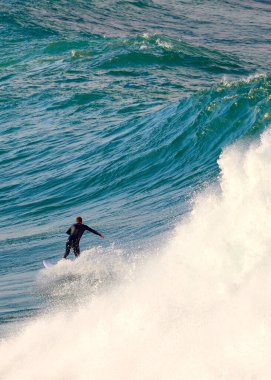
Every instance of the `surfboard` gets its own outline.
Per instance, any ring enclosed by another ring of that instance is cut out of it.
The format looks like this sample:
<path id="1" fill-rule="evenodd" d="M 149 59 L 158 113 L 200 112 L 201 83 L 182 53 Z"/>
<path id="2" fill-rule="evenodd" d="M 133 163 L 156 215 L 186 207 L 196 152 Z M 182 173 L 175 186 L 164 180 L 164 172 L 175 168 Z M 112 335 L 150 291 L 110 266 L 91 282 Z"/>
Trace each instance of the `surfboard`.
<path id="1" fill-rule="evenodd" d="M 53 264 L 49 261 L 47 260 L 43 260 L 43 264 L 46 269 L 48 269 L 54 266 L 54 264 Z"/>

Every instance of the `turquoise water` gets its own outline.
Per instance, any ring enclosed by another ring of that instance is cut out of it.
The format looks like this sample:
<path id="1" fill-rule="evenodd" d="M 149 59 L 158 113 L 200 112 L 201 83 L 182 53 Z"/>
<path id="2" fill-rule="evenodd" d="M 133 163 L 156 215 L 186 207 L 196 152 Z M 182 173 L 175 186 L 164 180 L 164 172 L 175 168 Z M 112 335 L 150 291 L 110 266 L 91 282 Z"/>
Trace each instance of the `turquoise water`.
<path id="1" fill-rule="evenodd" d="M 196 213 L 195 198 L 212 185 L 223 194 L 223 166 L 218 164 L 219 157 L 233 144 L 244 142 L 245 146 L 257 142 L 269 126 L 271 117 L 270 26 L 271 4 L 267 1 L 170 1 L 74 1 L 11 1 L 1 1 L 0 29 L 1 169 L 0 197 L 1 201 L 0 310 L 0 332 L 4 344 L 10 345 L 15 326 L 19 348 L 21 340 L 27 342 L 25 322 L 32 328 L 35 321 L 44 321 L 45 315 L 69 308 L 89 306 L 107 296 L 103 310 L 108 310 L 110 294 L 127 276 L 132 283 L 151 256 L 155 267 L 167 244 L 170 252 L 172 233 L 190 213 Z M 67 229 L 77 215 L 82 215 L 86 223 L 106 235 L 104 242 L 95 236 L 84 235 L 81 246 L 84 253 L 73 268 L 62 263 L 52 276 L 42 270 L 42 259 L 49 259 L 55 263 L 63 256 Z M 13 361 L 14 347 L 8 346 L 11 355 L 0 369 L 2 379 L 35 379 L 26 360 L 21 375 L 8 361 Z M 51 373 L 44 369 L 44 379 L 88 379 L 90 368 L 75 371 L 72 378 L 60 369 Z M 187 379 L 213 379 L 212 374 L 199 369 L 199 373 L 186 372 Z M 210 227 L 206 232 L 198 251 L 220 233 Z M 159 378 L 150 369 L 131 378 Z M 108 378 L 109 374 L 97 369 L 93 378 Z M 242 277 L 241 263 L 234 265 L 240 270 L 230 285 Z M 82 334 L 91 340 L 95 333 L 82 329 Z M 82 358 L 88 351 L 84 345 L 78 345 Z M 221 214 L 215 224 L 222 225 L 227 218 Z M 230 172 L 242 182 L 243 175 L 237 176 L 234 164 Z M 196 226 L 192 224 L 191 241 L 196 239 Z M 166 370 L 160 378 L 174 379 Z M 239 190 L 230 193 L 232 205 Z M 261 184 L 253 190 L 258 194 L 265 185 Z M 181 261 L 184 247 L 180 245 L 178 256 Z M 248 210 L 243 210 L 239 204 L 240 212 L 246 219 Z M 249 229 L 242 237 L 243 241 L 252 234 Z M 208 225 L 208 213 L 201 223 Z M 176 262 L 169 271 L 178 271 Z M 270 205 L 265 194 L 265 209 Z M 265 166 L 264 178 L 268 178 L 268 171 Z M 118 370 L 115 378 L 120 379 L 122 375 Z M 236 162 L 237 167 L 242 160 L 240 155 Z M 234 246 L 235 239 L 226 246 Z M 227 257 L 227 251 L 223 249 L 223 257 Z M 255 223 L 263 223 L 260 217 Z"/>

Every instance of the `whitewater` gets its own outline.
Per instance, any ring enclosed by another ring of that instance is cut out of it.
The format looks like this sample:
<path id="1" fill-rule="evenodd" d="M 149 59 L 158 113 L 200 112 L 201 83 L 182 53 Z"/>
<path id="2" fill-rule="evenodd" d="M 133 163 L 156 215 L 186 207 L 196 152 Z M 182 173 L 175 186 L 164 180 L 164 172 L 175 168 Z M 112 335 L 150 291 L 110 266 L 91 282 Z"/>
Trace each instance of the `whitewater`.
<path id="1" fill-rule="evenodd" d="M 99 259 L 98 253 L 85 251 L 75 264 L 59 262 L 53 270 L 53 274 L 39 272 L 39 283 L 44 285 L 49 281 L 55 281 L 54 290 L 58 276 L 81 273 L 81 278 L 90 274 L 101 283 L 90 297 L 90 291 L 74 304 L 65 305 L 28 323 L 17 335 L 1 343 L 0 350 L 1 362 L 0 369 L 1 379 L 26 379 L 105 379 L 178 379 L 182 378 L 205 379 L 268 379 L 270 375 L 270 311 L 269 296 L 271 284 L 270 278 L 271 216 L 271 132 L 266 130 L 257 142 L 245 141 L 226 148 L 219 159 L 220 174 L 218 183 L 208 187 L 195 198 L 192 212 L 178 223 L 171 236 L 160 248 L 135 265 L 125 262 L 120 252 L 113 252 Z M 72 293 L 73 281 L 65 283 L 65 292 Z M 88 285 L 81 282 L 81 289 Z"/>

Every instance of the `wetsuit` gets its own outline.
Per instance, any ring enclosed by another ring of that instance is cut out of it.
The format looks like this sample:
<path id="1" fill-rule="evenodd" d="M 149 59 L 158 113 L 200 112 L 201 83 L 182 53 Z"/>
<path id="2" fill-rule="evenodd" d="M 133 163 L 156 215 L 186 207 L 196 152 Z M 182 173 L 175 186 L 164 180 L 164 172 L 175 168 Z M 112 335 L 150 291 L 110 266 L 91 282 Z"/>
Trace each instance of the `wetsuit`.
<path id="1" fill-rule="evenodd" d="M 80 250 L 79 243 L 81 238 L 83 234 L 86 230 L 91 232 L 97 235 L 102 236 L 100 233 L 84 224 L 80 223 L 75 223 L 77 224 L 73 224 L 66 232 L 69 236 L 70 235 L 66 243 L 66 250 L 64 256 L 65 259 L 69 254 L 72 247 L 75 255 L 77 258 L 80 254 Z"/>

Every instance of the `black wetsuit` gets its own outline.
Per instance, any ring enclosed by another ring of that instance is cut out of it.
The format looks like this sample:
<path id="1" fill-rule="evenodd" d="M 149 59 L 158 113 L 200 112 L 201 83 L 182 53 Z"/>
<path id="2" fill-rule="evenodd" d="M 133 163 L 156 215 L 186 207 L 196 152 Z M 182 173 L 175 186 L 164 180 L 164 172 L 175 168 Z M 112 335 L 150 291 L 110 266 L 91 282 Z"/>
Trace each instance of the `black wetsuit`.
<path id="1" fill-rule="evenodd" d="M 66 243 L 66 250 L 64 256 L 65 259 L 69 254 L 72 247 L 75 255 L 77 258 L 80 254 L 80 250 L 79 243 L 81 238 L 83 234 L 86 230 L 91 232 L 97 235 L 102 236 L 100 233 L 84 224 L 80 223 L 75 223 L 77 224 L 73 224 L 66 232 L 69 236 L 70 235 Z"/>

